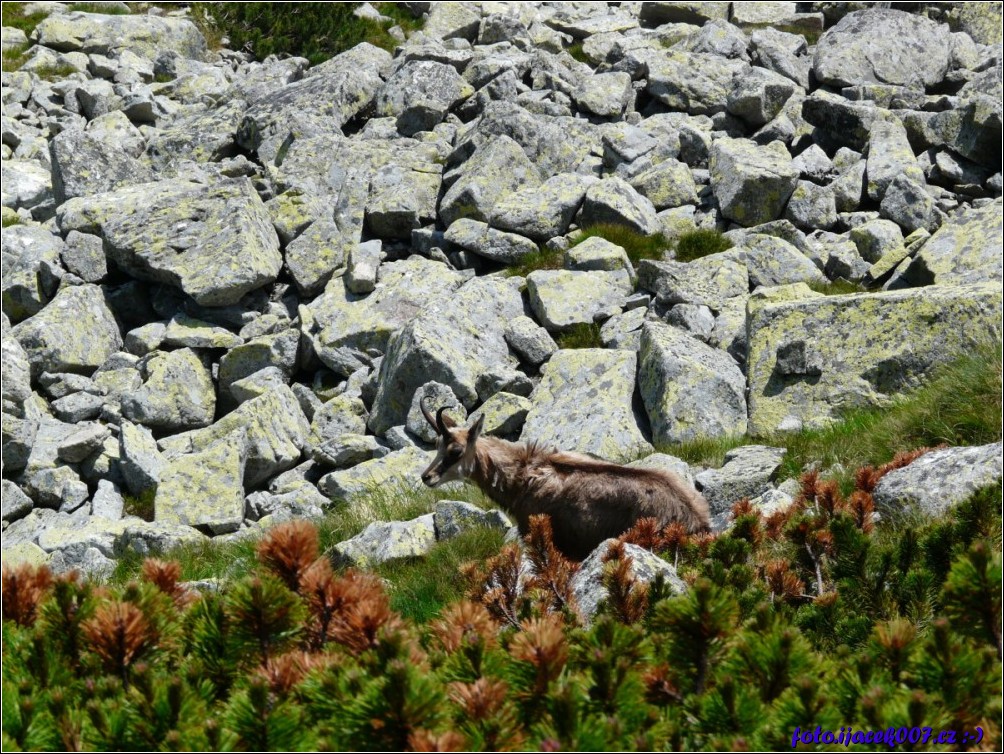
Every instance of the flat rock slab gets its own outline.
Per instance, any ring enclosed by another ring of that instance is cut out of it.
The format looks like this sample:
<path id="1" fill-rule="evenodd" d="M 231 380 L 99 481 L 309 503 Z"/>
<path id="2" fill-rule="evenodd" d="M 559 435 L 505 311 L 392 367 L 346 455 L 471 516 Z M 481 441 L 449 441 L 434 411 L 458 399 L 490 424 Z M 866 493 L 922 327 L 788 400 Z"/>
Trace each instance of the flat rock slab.
<path id="1" fill-rule="evenodd" d="M 630 275 L 626 270 L 610 271 L 538 270 L 527 276 L 527 289 L 532 309 L 543 326 L 550 332 L 559 332 L 580 324 L 591 324 L 595 314 L 613 306 L 620 306 L 633 289 Z"/>
<path id="2" fill-rule="evenodd" d="M 332 472 L 322 477 L 318 483 L 318 489 L 332 501 L 345 501 L 357 496 L 389 487 L 407 490 L 421 485 L 421 474 L 432 461 L 434 454 L 411 446 L 359 464 L 351 468 Z"/>
<path id="3" fill-rule="evenodd" d="M 726 252 L 707 256 L 690 262 L 661 262 L 644 259 L 639 266 L 639 287 L 655 294 L 662 304 L 689 304 L 704 305 L 715 311 L 722 311 L 734 297 L 748 295 L 750 286 L 749 272 L 744 262 Z"/>
<path id="4" fill-rule="evenodd" d="M 1002 280 L 1002 260 L 1004 256 L 1004 246 L 1001 241 L 1004 236 L 1004 215 L 1001 198 L 981 208 L 967 210 L 953 217 L 941 226 L 921 248 L 907 272 L 907 277 L 916 285 L 933 284 L 957 284 Z"/>
<path id="5" fill-rule="evenodd" d="M 709 346 L 677 328 L 659 323 L 646 323 L 642 328 L 639 364 L 638 385 L 651 423 L 653 440 L 657 443 L 677 443 L 705 437 L 745 434 L 747 411 L 745 393 L 746 381 L 738 365 L 724 350 Z"/>
<path id="6" fill-rule="evenodd" d="M 39 45 L 63 52 L 79 52 L 109 56 L 126 51 L 151 60 L 165 51 L 172 51 L 190 59 L 201 59 L 206 55 L 207 47 L 205 39 L 192 22 L 184 19 L 145 15 L 112 15 L 96 13 L 73 12 L 64 14 L 54 13 L 40 22 L 33 33 Z"/>
<path id="7" fill-rule="evenodd" d="M 873 8 L 848 14 L 822 36 L 816 47 L 813 68 L 816 78 L 821 83 L 839 87 L 873 83 L 926 87 L 940 83 L 948 70 L 952 49 L 950 28 L 923 17 L 898 10 Z"/>
<path id="8" fill-rule="evenodd" d="M 617 462 L 652 452 L 652 447 L 641 431 L 632 403 L 635 385 L 636 356 L 633 352 L 602 349 L 567 349 L 556 352 L 542 369 L 542 378 L 530 398 L 533 406 L 528 414 L 520 439 L 525 442 L 533 441 L 547 447 L 593 454 L 605 459 Z"/>
<path id="9" fill-rule="evenodd" d="M 608 598 L 608 593 L 603 584 L 604 561 L 611 545 L 616 543 L 617 539 L 608 539 L 600 544 L 582 563 L 579 570 L 573 577 L 571 585 L 580 616 L 588 623 L 595 617 L 601 602 Z M 631 569 L 632 574 L 637 581 L 644 584 L 649 583 L 661 575 L 669 594 L 676 595 L 684 594 L 687 590 L 686 584 L 679 576 L 674 566 L 648 550 L 633 544 L 624 544 L 625 555 L 632 560 Z"/>
<path id="10" fill-rule="evenodd" d="M 122 269 L 140 279 L 176 286 L 205 306 L 224 306 L 237 303 L 244 294 L 274 281 L 282 265 L 279 241 L 267 211 L 250 182 L 245 178 L 221 180 L 210 186 L 182 181 L 160 181 L 70 200 L 58 207 L 57 222 L 64 233 L 74 230 L 101 235 L 104 240 L 108 256 Z"/>
<path id="11" fill-rule="evenodd" d="M 858 407 L 887 405 L 894 396 L 919 386 L 935 367 L 986 343 L 1001 340 L 1001 285 L 987 283 L 968 286 L 937 286 L 880 293 L 821 297 L 751 306 L 747 327 L 749 335 L 748 379 L 751 434 L 762 435 L 799 422 L 811 427 L 826 424 L 843 410 Z"/>
<path id="12" fill-rule="evenodd" d="M 370 568 L 390 560 L 409 557 L 419 557 L 426 554 L 436 543 L 436 536 L 433 514 L 427 514 L 410 521 L 374 522 L 368 525 L 364 531 L 355 537 L 337 544 L 332 548 L 336 556 L 358 567 Z"/>
<path id="13" fill-rule="evenodd" d="M 244 518 L 244 494 L 243 479 L 247 453 L 245 431 L 238 430 L 201 451 L 176 457 L 170 461 L 162 471 L 154 502 L 156 522 L 161 523 L 208 527 L 215 535 L 237 530 Z"/>
<path id="14" fill-rule="evenodd" d="M 945 448 L 927 453 L 907 466 L 888 473 L 880 481 L 872 494 L 879 511 L 894 514 L 902 512 L 915 504 L 927 515 L 938 516 L 954 505 L 966 499 L 979 489 L 999 481 L 1002 476 L 1002 444 L 998 442 L 986 446 Z"/>

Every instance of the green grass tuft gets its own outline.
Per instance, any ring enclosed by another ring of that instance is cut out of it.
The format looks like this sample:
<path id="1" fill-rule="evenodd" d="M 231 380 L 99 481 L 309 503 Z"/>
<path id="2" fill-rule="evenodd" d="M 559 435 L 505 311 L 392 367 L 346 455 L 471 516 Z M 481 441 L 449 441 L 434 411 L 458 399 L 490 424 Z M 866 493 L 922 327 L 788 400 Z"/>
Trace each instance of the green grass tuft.
<path id="1" fill-rule="evenodd" d="M 8 215 L 6 213 L 2 220 L 2 227 L 5 228 L 14 226 L 22 224 L 21 218 L 17 215 L 12 213 Z"/>
<path id="2" fill-rule="evenodd" d="M 604 223 L 583 228 L 579 236 L 572 245 L 577 245 L 592 237 L 600 237 L 624 248 L 633 265 L 637 266 L 643 259 L 663 260 L 667 251 L 671 246 L 671 242 L 661 233 L 650 235 L 639 233 L 625 226 L 611 223 Z"/>
<path id="3" fill-rule="evenodd" d="M 63 79 L 79 71 L 69 64 L 48 64 L 41 65 L 32 71 L 40 78 L 47 81 L 54 81 Z"/>
<path id="4" fill-rule="evenodd" d="M 156 488 L 152 487 L 137 495 L 124 494 L 124 511 L 126 515 L 137 516 L 147 521 L 153 521 L 155 510 L 154 506 L 156 493 Z"/>
<path id="5" fill-rule="evenodd" d="M 681 262 L 689 262 L 713 254 L 725 251 L 732 248 L 732 244 L 720 231 L 709 229 L 696 229 L 682 234 L 675 240 L 675 260 Z"/>
<path id="6" fill-rule="evenodd" d="M 12 72 L 20 69 L 28 59 L 26 53 L 30 46 L 26 44 L 10 48 L 2 52 L 2 66 L 4 72 Z"/>
<path id="7" fill-rule="evenodd" d="M 69 11 L 108 15 L 129 15 L 130 11 L 126 8 L 94 2 L 77 2 L 69 5 Z"/>
<path id="8" fill-rule="evenodd" d="M 222 37 L 228 37 L 231 49 L 248 51 L 260 60 L 272 54 L 287 54 L 307 58 L 314 66 L 364 41 L 392 52 L 398 43 L 387 31 L 383 23 L 353 16 L 354 3 L 343 4 L 312 2 L 286 4 L 262 2 L 238 3 L 219 3 L 199 2 L 191 4 L 192 16 L 212 46 L 217 46 Z M 377 10 L 391 18 L 407 32 L 419 29 L 420 23 L 405 10 L 390 3 L 377 4 Z"/>
<path id="9" fill-rule="evenodd" d="M 556 342 L 559 348 L 564 349 L 598 348 L 602 348 L 603 344 L 600 335 L 600 325 L 596 323 L 580 323 L 557 335 Z"/>
<path id="10" fill-rule="evenodd" d="M 19 29 L 29 36 L 39 23 L 46 18 L 49 14 L 45 12 L 36 12 L 25 16 L 24 11 L 28 3 L 20 2 L 5 2 L 0 5 L 0 18 L 2 18 L 2 26 L 15 28 Z"/>
<path id="11" fill-rule="evenodd" d="M 943 444 L 954 446 L 988 444 L 1001 438 L 1001 347 L 997 346 L 963 357 L 937 370 L 927 385 L 903 397 L 887 408 L 856 409 L 845 414 L 840 420 L 825 428 L 756 438 L 746 436 L 704 439 L 660 447 L 661 451 L 676 455 L 689 463 L 712 467 L 720 466 L 727 451 L 745 444 L 764 443 L 788 449 L 780 474 L 781 479 L 797 477 L 806 464 L 817 460 L 825 468 L 839 463 L 849 470 L 865 465 L 887 463 L 898 451 Z"/>
<path id="12" fill-rule="evenodd" d="M 589 65 L 593 65 L 592 61 L 589 58 L 584 52 L 582 42 L 574 42 L 565 49 L 568 54 L 574 59 L 579 62 L 584 63 Z"/>
<path id="13" fill-rule="evenodd" d="M 564 252 L 557 249 L 543 249 L 524 255 L 518 262 L 510 266 L 507 270 L 509 276 L 526 276 L 530 273 L 537 270 L 558 270 L 564 268 Z"/>

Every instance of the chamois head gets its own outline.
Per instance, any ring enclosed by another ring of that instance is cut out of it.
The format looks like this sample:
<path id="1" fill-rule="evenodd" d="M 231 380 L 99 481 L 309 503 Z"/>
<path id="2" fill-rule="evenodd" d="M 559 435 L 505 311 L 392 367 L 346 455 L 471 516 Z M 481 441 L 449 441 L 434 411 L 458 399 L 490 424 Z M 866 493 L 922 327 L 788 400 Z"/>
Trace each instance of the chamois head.
<path id="1" fill-rule="evenodd" d="M 419 403 L 424 417 L 437 432 L 437 454 L 431 465 L 422 473 L 422 480 L 428 487 L 436 487 L 445 482 L 466 479 L 473 473 L 476 458 L 475 448 L 483 426 L 483 414 L 470 429 L 458 429 L 454 420 L 444 413 L 448 407 L 440 407 L 433 417 L 424 400 Z"/>

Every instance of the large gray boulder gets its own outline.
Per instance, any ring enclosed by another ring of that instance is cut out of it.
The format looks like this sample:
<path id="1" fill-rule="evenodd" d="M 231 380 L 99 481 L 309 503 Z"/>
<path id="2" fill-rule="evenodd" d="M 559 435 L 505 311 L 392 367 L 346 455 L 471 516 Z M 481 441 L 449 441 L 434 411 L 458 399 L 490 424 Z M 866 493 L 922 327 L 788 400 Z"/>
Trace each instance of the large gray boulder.
<path id="1" fill-rule="evenodd" d="M 811 259 L 790 243 L 778 237 L 756 233 L 748 233 L 736 248 L 723 252 L 723 256 L 734 258 L 744 264 L 748 271 L 750 287 L 784 285 L 801 282 L 822 284 L 828 282 Z"/>
<path id="2" fill-rule="evenodd" d="M 237 430 L 199 451 L 174 457 L 163 469 L 154 500 L 155 522 L 208 527 L 215 535 L 237 530 L 244 518 L 244 495 L 243 480 L 247 455 L 244 430 Z"/>
<path id="3" fill-rule="evenodd" d="M 790 155 L 781 142 L 772 142 L 766 146 L 761 146 L 750 140 L 722 138 L 714 142 L 710 155 L 711 186 L 724 216 L 746 227 L 762 224 L 780 217 L 789 198 L 797 185 L 798 170 L 793 167 Z"/>
<path id="4" fill-rule="evenodd" d="M 937 516 L 967 498 L 980 488 L 998 482 L 1002 476 L 1002 444 L 998 442 L 988 445 L 973 447 L 957 447 L 940 449 L 925 454 L 906 466 L 888 473 L 880 480 L 873 493 L 875 504 L 879 511 L 893 515 L 905 512 L 914 504 L 928 515 Z"/>
<path id="5" fill-rule="evenodd" d="M 52 208 L 53 192 L 51 171 L 39 161 L 32 159 L 4 159 L 0 168 L 0 176 L 2 176 L 2 206 L 14 209 L 33 209 L 37 212 Z"/>
<path id="6" fill-rule="evenodd" d="M 880 202 L 889 186 L 896 177 L 902 174 L 921 184 L 925 183 L 924 174 L 918 163 L 908 140 L 907 133 L 901 122 L 894 118 L 875 120 L 871 127 L 867 163 L 867 190 L 869 198 Z"/>
<path id="7" fill-rule="evenodd" d="M 439 195 L 441 182 L 441 167 L 437 165 L 416 166 L 418 169 L 389 164 L 376 170 L 370 181 L 370 193 L 366 205 L 366 222 L 371 232 L 381 238 L 410 238 L 412 230 L 434 221 L 436 217 L 436 203 Z"/>
<path id="8" fill-rule="evenodd" d="M 61 255 L 64 249 L 63 241 L 44 227 L 37 225 L 18 225 L 4 229 L 2 237 L 2 312 L 13 321 L 18 322 L 39 312 L 53 297 L 65 272 L 61 263 Z"/>
<path id="9" fill-rule="evenodd" d="M 50 144 L 53 180 L 53 191 L 56 203 L 60 204 L 68 199 L 111 191 L 124 186 L 150 182 L 155 179 L 152 170 L 120 149 L 116 149 L 81 129 L 62 131 Z"/>
<path id="10" fill-rule="evenodd" d="M 738 365 L 725 351 L 710 346 L 674 327 L 651 321 L 643 326 L 639 356 L 638 386 L 651 424 L 653 441 L 662 444 L 683 442 L 699 438 L 745 434 L 747 425 L 745 389 L 746 381 Z"/>
<path id="11" fill-rule="evenodd" d="M 58 208 L 57 221 L 64 234 L 72 230 L 100 235 L 104 240 L 109 258 L 125 271 L 137 278 L 179 287 L 203 306 L 223 306 L 237 303 L 244 294 L 275 281 L 282 264 L 278 238 L 265 207 L 248 179 L 222 179 L 208 186 L 184 181 L 163 181 L 133 186 L 101 194 L 69 200 Z"/>
<path id="12" fill-rule="evenodd" d="M 924 244 L 916 255 L 907 272 L 908 279 L 916 285 L 935 284 L 961 284 L 973 282 L 1002 280 L 1002 259 L 1004 255 L 1002 242 L 1002 201 L 998 200 L 977 209 L 968 209 L 949 219 Z"/>
<path id="13" fill-rule="evenodd" d="M 826 296 L 764 304 L 750 308 L 748 323 L 749 343 L 748 363 L 750 433 L 757 435 L 769 434 L 782 426 L 816 426 L 827 423 L 848 407 L 885 406 L 898 394 L 917 387 L 935 367 L 983 344 L 1001 339 L 1001 285 L 986 283 L 966 286 L 936 286 L 879 293 Z"/>
<path id="14" fill-rule="evenodd" d="M 12 333 L 26 353 L 34 378 L 44 371 L 91 373 L 112 354 L 121 349 L 123 340 L 115 318 L 102 289 L 94 285 L 86 284 L 63 288 L 47 306 L 35 315 L 13 327 Z"/>
<path id="15" fill-rule="evenodd" d="M 68 13 L 53 13 L 40 22 L 32 35 L 39 45 L 63 52 L 80 52 L 111 57 L 127 52 L 152 60 L 165 51 L 173 51 L 186 58 L 201 59 L 207 54 L 206 41 L 195 25 L 187 19 L 138 14 L 114 15 L 99 13 L 72 12 Z"/>
<path id="16" fill-rule="evenodd" d="M 601 603 L 608 598 L 608 593 L 603 583 L 605 560 L 611 546 L 616 543 L 617 539 L 608 539 L 601 543 L 583 562 L 571 581 L 571 586 L 580 617 L 588 624 L 595 616 Z M 652 552 L 634 544 L 624 544 L 624 555 L 631 560 L 631 574 L 639 584 L 648 584 L 657 577 L 661 577 L 668 593 L 674 595 L 684 594 L 687 590 L 686 584 L 678 574 L 674 566 Z M 657 3 L 662 6 L 669 3 Z"/>
<path id="17" fill-rule="evenodd" d="M 451 226 L 459 219 L 466 218 L 487 222 L 491 216 L 496 205 L 509 194 L 520 189 L 537 187 L 540 183 L 539 172 L 519 144 L 506 135 L 501 134 L 483 144 L 464 162 L 459 175 L 445 193 L 440 203 L 439 211 L 444 224 Z"/>
<path id="18" fill-rule="evenodd" d="M 389 490 L 409 491 L 421 485 L 421 475 L 433 460 L 434 454 L 420 449 L 414 446 L 410 446 L 383 456 L 369 460 L 347 469 L 334 471 L 322 477 L 317 484 L 320 492 L 334 502 L 343 502 L 368 493 L 381 492 L 385 493 Z"/>
<path id="19" fill-rule="evenodd" d="M 542 378 L 530 398 L 533 405 L 527 417 L 520 439 L 559 449 L 591 453 L 611 461 L 623 461 L 652 452 L 652 447 L 640 428 L 633 404 L 637 358 L 633 352 L 602 349 L 570 349 L 557 351 L 542 368 Z"/>
<path id="20" fill-rule="evenodd" d="M 452 66 L 434 61 L 413 60 L 404 63 L 387 81 L 377 94 L 375 102 L 377 116 L 396 117 L 398 130 L 406 136 L 411 136 L 420 131 L 431 131 L 454 106 L 474 94 L 474 88 L 462 78 Z"/>
<path id="21" fill-rule="evenodd" d="M 380 266 L 375 291 L 365 295 L 350 293 L 343 278 L 333 278 L 326 288 L 325 293 L 300 309 L 302 334 L 310 338 L 314 350 L 321 361 L 338 373 L 347 376 L 362 365 L 356 353 L 374 350 L 384 353 L 392 334 L 413 320 L 420 311 L 430 303 L 449 299 L 463 281 L 463 277 L 443 264 L 416 256 L 403 261 L 386 263 Z"/>
<path id="22" fill-rule="evenodd" d="M 498 229 L 520 234 L 538 242 L 543 242 L 565 234 L 582 204 L 587 189 L 598 180 L 593 176 L 574 174 L 560 174 L 550 178 L 542 184 L 519 188 L 498 200 L 491 211 L 490 224 Z"/>
<path id="23" fill-rule="evenodd" d="M 710 115 L 725 110 L 728 96 L 733 87 L 735 79 L 749 70 L 749 64 L 741 60 L 729 59 L 711 54 L 670 51 L 647 56 L 649 71 L 647 89 L 652 96 L 673 110 L 686 112 L 693 115 L 702 114 Z"/>
<path id="24" fill-rule="evenodd" d="M 785 449 L 759 445 L 737 447 L 727 452 L 722 467 L 717 469 L 708 469 L 697 474 L 695 480 L 699 489 L 709 504 L 713 529 L 720 530 L 728 524 L 733 504 L 744 498 L 753 499 L 773 489 L 772 485 L 785 454 Z"/>
<path id="25" fill-rule="evenodd" d="M 577 270 L 537 270 L 527 276 L 527 288 L 530 304 L 538 320 L 550 333 L 566 330 L 576 325 L 592 323 L 596 314 L 613 306 L 620 306 L 633 289 L 630 276 L 625 270 L 608 271 L 598 270 L 581 271 Z"/>
<path id="26" fill-rule="evenodd" d="M 363 43 L 309 70 L 304 78 L 268 92 L 249 107 L 237 133 L 237 142 L 247 149 L 257 150 L 266 139 L 277 139 L 281 144 L 290 132 L 305 135 L 328 132 L 332 129 L 337 129 L 372 104 L 374 97 L 384 82 L 381 72 L 389 67 L 392 59 L 390 53 L 367 43 Z"/>
<path id="27" fill-rule="evenodd" d="M 661 262 L 643 259 L 638 270 L 638 283 L 640 287 L 655 294 L 660 302 L 668 304 L 692 304 L 703 305 L 720 312 L 732 298 L 748 295 L 750 279 L 745 261 L 725 252 L 706 256 L 690 262 Z"/>
<path id="28" fill-rule="evenodd" d="M 168 352 L 155 352 L 141 364 L 145 383 L 139 390 L 122 395 L 121 408 L 123 416 L 132 421 L 154 429 L 170 432 L 182 431 L 207 426 L 213 422 L 216 405 L 216 393 L 210 370 L 193 350 L 186 348 Z"/>
<path id="29" fill-rule="evenodd" d="M 816 47 L 813 69 L 816 79 L 821 83 L 839 87 L 867 84 L 887 84 L 925 88 L 935 86 L 943 80 L 948 70 L 951 56 L 951 34 L 948 27 L 918 15 L 891 9 L 873 8 L 848 14 L 822 36 Z"/>
<path id="30" fill-rule="evenodd" d="M 423 556 L 436 544 L 436 536 L 433 514 L 427 514 L 411 521 L 374 522 L 368 525 L 359 535 L 335 545 L 333 551 L 336 557 L 360 568 L 370 568 L 392 559 Z"/>
<path id="31" fill-rule="evenodd" d="M 787 101 L 796 90 L 796 85 L 788 78 L 763 68 L 752 68 L 737 81 L 728 95 L 727 106 L 729 112 L 741 118 L 754 127 L 763 126 L 775 118 L 781 111 Z"/>
<path id="32" fill-rule="evenodd" d="M 653 203 L 635 190 L 632 186 L 622 179 L 615 177 L 610 177 L 589 186 L 586 191 L 580 214 L 580 224 L 584 227 L 601 224 L 621 225 L 641 234 L 650 235 L 660 231 L 661 227 Z"/>
<path id="33" fill-rule="evenodd" d="M 444 234 L 445 240 L 454 245 L 497 263 L 511 265 L 518 263 L 523 257 L 538 251 L 538 245 L 524 236 L 495 229 L 482 222 L 469 218 L 463 218 L 453 223 Z"/>
<path id="34" fill-rule="evenodd" d="M 247 460 L 244 472 L 244 484 L 253 487 L 296 465 L 308 443 L 310 428 L 294 393 L 287 386 L 278 386 L 263 395 L 245 402 L 232 412 L 208 427 L 160 439 L 159 445 L 169 460 L 182 454 L 199 452 L 239 430 L 246 431 Z"/>
<path id="35" fill-rule="evenodd" d="M 380 436 L 391 427 L 404 423 L 415 391 L 431 380 L 450 387 L 466 408 L 470 408 L 478 401 L 477 380 L 483 373 L 495 370 L 515 371 L 516 359 L 510 354 L 504 335 L 507 322 L 523 314 L 523 304 L 517 287 L 510 280 L 494 278 L 475 278 L 462 286 L 453 295 L 430 300 L 410 323 L 392 337 L 381 367 L 379 383 L 369 419 L 369 429 Z"/>

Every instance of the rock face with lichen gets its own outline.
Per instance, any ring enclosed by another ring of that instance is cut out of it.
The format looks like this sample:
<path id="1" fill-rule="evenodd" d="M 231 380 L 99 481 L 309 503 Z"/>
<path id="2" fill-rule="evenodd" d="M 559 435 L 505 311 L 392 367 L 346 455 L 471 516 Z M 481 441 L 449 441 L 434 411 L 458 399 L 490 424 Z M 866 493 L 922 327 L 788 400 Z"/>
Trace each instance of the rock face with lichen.
<path id="1" fill-rule="evenodd" d="M 490 434 L 627 462 L 682 441 L 823 426 L 849 407 L 887 405 L 955 356 L 1001 339 L 1002 98 L 999 4 L 643 3 L 523 3 L 516 14 L 488 3 L 440 3 L 390 51 L 363 42 L 323 62 L 210 48 L 183 7 L 161 15 L 82 12 L 60 3 L 32 4 L 44 18 L 28 37 L 4 28 L 4 50 L 21 64 L 3 73 L 2 273 L 4 561 L 28 560 L 107 573 L 118 553 L 222 535 L 241 537 L 288 517 L 320 515 L 326 505 L 358 505 L 372 490 L 408 495 L 432 457 L 432 434 L 417 405 L 426 393 Z M 722 526 L 735 494 L 775 498 L 776 450 L 736 449 L 725 469 L 674 468 L 704 486 Z M 460 526 L 443 513 L 374 527 L 341 549 L 357 565 L 419 555 Z M 837 297 L 820 294 L 850 281 L 861 290 Z"/>

